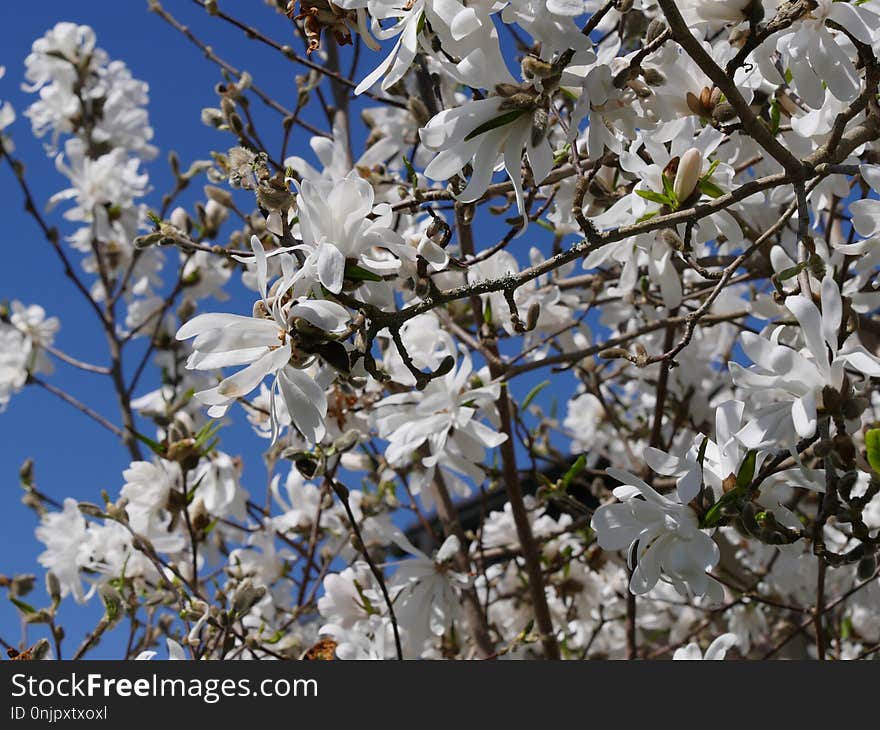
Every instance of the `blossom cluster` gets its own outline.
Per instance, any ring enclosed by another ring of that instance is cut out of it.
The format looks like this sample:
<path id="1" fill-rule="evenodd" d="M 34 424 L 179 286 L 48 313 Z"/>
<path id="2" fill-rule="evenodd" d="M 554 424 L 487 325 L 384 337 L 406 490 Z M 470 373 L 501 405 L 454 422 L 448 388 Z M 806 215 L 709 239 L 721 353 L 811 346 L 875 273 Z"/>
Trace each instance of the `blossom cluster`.
<path id="1" fill-rule="evenodd" d="M 154 156 L 145 85 L 100 50 L 89 27 L 62 22 L 35 43 L 25 63 L 26 90 L 40 95 L 25 113 L 69 185 L 48 202 L 72 201 L 63 216 L 73 231 L 55 249 L 80 251 L 90 299 L 103 314 L 123 424 L 118 434 L 133 456 L 116 492 L 47 502 L 29 472 L 21 480 L 41 521 L 36 530 L 53 605 L 41 615 L 53 630 L 61 599 L 104 600 L 106 632 L 123 616 L 144 616 L 131 656 L 150 659 L 161 639 L 173 658 L 581 658 L 868 657 L 880 646 L 880 337 L 880 155 L 880 3 L 822 0 L 503 0 L 499 2 L 339 0 L 277 14 L 278 27 L 302 36 L 304 56 L 244 23 L 251 36 L 307 70 L 296 79 L 296 111 L 268 98 L 250 75 L 222 63 L 217 106 L 201 110 L 201 119 L 229 142 L 183 172 L 171 156 L 177 189 L 152 208 L 144 162 Z M 37 375 L 52 373 L 53 338 L 59 324 L 39 307 L 14 303 L 0 320 L 0 408 Z M 219 425 L 247 420 L 264 463 L 239 457 Z M 256 97 L 282 113 L 280 156 L 250 108 Z M 144 333 L 151 342 L 128 386 L 120 348 Z M 792 642 L 791 613 L 817 616 L 814 642 Z M 191 181 L 204 174 L 203 200 L 171 202 Z M 325 114 L 323 130 L 299 114 L 306 108 Z M 156 606 L 172 607 L 174 618 L 156 620 Z M 7 135 L 14 116 L 2 111 L 0 132 Z M 339 58 L 353 43 L 351 74 Z M 310 147 L 286 151 L 310 131 Z M 158 2 L 152 10 L 180 29 Z"/>

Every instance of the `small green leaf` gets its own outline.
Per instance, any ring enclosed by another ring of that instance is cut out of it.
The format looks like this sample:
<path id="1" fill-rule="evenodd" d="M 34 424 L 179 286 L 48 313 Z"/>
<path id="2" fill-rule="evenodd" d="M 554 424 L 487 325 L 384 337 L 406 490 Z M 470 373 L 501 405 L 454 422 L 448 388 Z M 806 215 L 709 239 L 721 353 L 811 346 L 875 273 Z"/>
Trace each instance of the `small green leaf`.
<path id="1" fill-rule="evenodd" d="M 211 439 L 212 439 L 220 427 L 220 422 L 217 420 L 211 420 L 204 425 L 197 433 L 195 436 L 194 445 L 196 448 L 200 448 Z"/>
<path id="2" fill-rule="evenodd" d="M 655 217 L 659 214 L 659 211 L 654 211 L 645 214 L 641 216 L 637 219 L 637 224 L 651 219 Z"/>
<path id="3" fill-rule="evenodd" d="M 710 439 L 705 435 L 698 451 L 697 462 L 702 469 L 704 461 L 708 443 Z"/>
<path id="4" fill-rule="evenodd" d="M 36 610 L 29 604 L 9 595 L 9 600 L 21 611 L 26 614 L 35 614 Z"/>
<path id="5" fill-rule="evenodd" d="M 736 480 L 736 489 L 745 492 L 751 484 L 754 477 L 756 465 L 757 450 L 749 450 L 746 455 L 740 467 Z"/>
<path id="6" fill-rule="evenodd" d="M 524 109 L 514 109 L 487 121 L 477 127 L 464 137 L 464 142 L 468 141 L 482 134 L 510 123 L 518 119 L 525 114 L 528 110 Z"/>
<path id="7" fill-rule="evenodd" d="M 550 384 L 549 380 L 540 383 L 533 388 L 527 395 L 520 406 L 521 410 L 525 410 L 542 390 Z"/>
<path id="8" fill-rule="evenodd" d="M 166 448 L 161 444 L 137 432 L 134 432 L 135 437 L 146 445 L 156 454 L 163 458 L 166 454 Z"/>
<path id="9" fill-rule="evenodd" d="M 671 201 L 667 197 L 667 196 L 652 190 L 647 190 L 635 189 L 636 194 L 645 199 L 663 205 L 672 205 Z"/>
<path id="10" fill-rule="evenodd" d="M 705 179 L 698 180 L 698 189 L 704 194 L 712 198 L 717 198 L 724 195 L 724 191 L 712 181 Z"/>
<path id="11" fill-rule="evenodd" d="M 771 133 L 775 136 L 779 131 L 781 119 L 781 110 L 778 102 L 774 99 L 771 103 L 770 109 Z"/>
<path id="12" fill-rule="evenodd" d="M 562 478 L 562 488 L 566 491 L 574 478 L 585 469 L 586 463 L 586 458 L 584 454 L 581 454 L 568 470 Z"/>
<path id="13" fill-rule="evenodd" d="M 710 165 L 707 171 L 701 178 L 701 179 L 709 180 L 719 165 L 720 164 L 720 160 L 713 160 Z"/>
<path id="14" fill-rule="evenodd" d="M 571 150 L 571 143 L 566 143 L 562 148 L 554 153 L 554 166 L 558 164 L 569 157 Z"/>
<path id="15" fill-rule="evenodd" d="M 667 175 L 664 172 L 661 176 L 664 193 L 668 201 L 675 207 L 678 205 L 678 198 L 674 191 L 673 183 Z"/>
<path id="16" fill-rule="evenodd" d="M 352 263 L 346 263 L 344 278 L 354 281 L 366 281 L 377 282 L 382 281 L 382 277 L 377 274 Z"/>
<path id="17" fill-rule="evenodd" d="M 871 467 L 875 472 L 880 473 L 880 428 L 876 429 L 871 429 L 866 432 L 865 438 L 867 450 L 867 459 Z"/>
<path id="18" fill-rule="evenodd" d="M 787 268 L 777 274 L 775 278 L 779 281 L 783 281 L 798 276 L 805 266 L 804 261 L 792 267 Z"/>
<path id="19" fill-rule="evenodd" d="M 700 527 L 704 529 L 714 527 L 722 517 L 724 507 L 739 496 L 732 491 L 723 495 L 708 511 L 701 522 Z"/>

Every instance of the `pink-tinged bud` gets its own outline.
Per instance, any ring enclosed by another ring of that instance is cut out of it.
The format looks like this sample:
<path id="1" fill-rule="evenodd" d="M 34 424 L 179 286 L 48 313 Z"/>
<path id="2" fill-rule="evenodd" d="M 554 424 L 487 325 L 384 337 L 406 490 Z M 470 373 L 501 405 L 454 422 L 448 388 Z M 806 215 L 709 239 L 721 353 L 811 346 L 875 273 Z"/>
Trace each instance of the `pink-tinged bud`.
<path id="1" fill-rule="evenodd" d="M 673 189 L 678 201 L 682 202 L 688 199 L 694 191 L 700 177 L 702 169 L 702 156 L 700 151 L 696 148 L 691 148 L 681 156 L 673 185 Z"/>

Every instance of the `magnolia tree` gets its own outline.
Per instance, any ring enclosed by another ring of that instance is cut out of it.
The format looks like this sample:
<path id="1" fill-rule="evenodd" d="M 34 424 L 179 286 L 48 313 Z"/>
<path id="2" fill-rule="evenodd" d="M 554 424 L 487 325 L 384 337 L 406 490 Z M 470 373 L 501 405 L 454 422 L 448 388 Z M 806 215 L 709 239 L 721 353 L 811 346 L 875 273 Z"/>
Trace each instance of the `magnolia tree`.
<path id="1" fill-rule="evenodd" d="M 25 61 L 24 84 L 34 97 L 17 126 L 9 104 L 0 111 L 4 164 L 18 182 L 29 211 L 95 318 L 64 327 L 98 326 L 107 338 L 106 367 L 53 347 L 59 316 L 32 302 L 9 301 L 0 324 L 0 405 L 32 386 L 48 389 L 111 432 L 131 456 L 114 492 L 93 488 L 57 502 L 40 489 L 32 463 L 21 467 L 25 504 L 35 511 L 49 606 L 28 600 L 29 576 L 4 581 L 30 633 L 21 657 L 81 657 L 119 631 L 129 658 L 255 659 L 534 658 L 865 658 L 880 649 L 880 394 L 879 321 L 880 192 L 880 1 L 815 0 L 410 0 L 268 1 L 260 21 L 227 13 L 223 0 L 201 0 L 204 26 L 193 30 L 155 0 L 148 7 L 218 67 L 217 106 L 195 110 L 221 147 L 169 155 L 175 187 L 162 196 L 150 192 L 147 162 L 155 157 L 146 85 L 101 49 L 91 28 L 62 21 L 35 42 Z M 60 189 L 49 201 L 35 200 L 12 144 L 28 123 L 55 159 Z M 198 35 L 214 23 L 240 29 L 240 42 L 272 49 L 275 67 L 240 71 Z M 118 399 L 118 417 L 107 419 L 54 381 L 52 363 L 92 371 Z M 83 641 L 64 642 L 64 618 L 89 601 L 104 603 L 104 616 Z M 222 424 L 249 421 L 261 453 L 243 476 L 242 444 L 225 436 Z M 290 74 L 290 91 L 276 99 L 257 84 L 272 72 Z M 202 201 L 184 208 L 178 196 L 192 186 L 204 190 Z M 250 301 L 224 300 L 232 284 L 248 288 Z M 257 122 L 256 105 L 275 117 Z"/>

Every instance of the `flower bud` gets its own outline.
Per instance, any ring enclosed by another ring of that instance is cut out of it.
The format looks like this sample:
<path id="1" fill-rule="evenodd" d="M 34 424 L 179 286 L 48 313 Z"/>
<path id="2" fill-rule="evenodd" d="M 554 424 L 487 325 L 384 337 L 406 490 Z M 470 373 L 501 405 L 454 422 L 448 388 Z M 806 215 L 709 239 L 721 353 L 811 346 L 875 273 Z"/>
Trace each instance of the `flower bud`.
<path id="1" fill-rule="evenodd" d="M 350 429 L 344 433 L 333 441 L 333 447 L 339 452 L 345 452 L 356 446 L 359 439 L 360 433 L 357 429 Z"/>
<path id="2" fill-rule="evenodd" d="M 218 187 L 210 185 L 207 185 L 203 187 L 205 195 L 211 200 L 213 200 L 225 207 L 232 207 L 234 203 L 232 196 L 228 191 Z"/>
<path id="3" fill-rule="evenodd" d="M 104 510 L 97 505 L 87 502 L 79 502 L 77 506 L 80 512 L 87 516 L 98 518 L 103 518 L 105 514 Z"/>
<path id="4" fill-rule="evenodd" d="M 262 599 L 266 592 L 265 586 L 254 586 L 250 579 L 245 579 L 235 593 L 232 600 L 232 606 L 235 613 L 241 615 L 246 613 L 258 602 Z"/>
<path id="5" fill-rule="evenodd" d="M 737 113 L 732 105 L 728 102 L 721 102 L 714 107 L 712 111 L 712 118 L 719 123 L 725 123 L 731 121 L 737 117 Z"/>
<path id="6" fill-rule="evenodd" d="M 533 331 L 537 326 L 541 311 L 540 303 L 536 301 L 530 305 L 527 311 L 526 322 L 525 327 L 526 331 Z"/>
<path id="7" fill-rule="evenodd" d="M 112 623 L 121 618 L 122 608 L 122 595 L 114 588 L 106 583 L 99 586 L 98 591 L 105 608 L 106 617 L 108 621 Z"/>
<path id="8" fill-rule="evenodd" d="M 666 23 L 662 20 L 658 18 L 654 18 L 649 23 L 646 31 L 645 42 L 647 44 L 654 42 L 660 35 L 666 31 L 667 27 Z"/>
<path id="9" fill-rule="evenodd" d="M 532 121 L 530 141 L 533 147 L 537 147 L 539 143 L 543 140 L 547 132 L 549 121 L 548 111 L 542 107 L 537 107 L 532 114 Z"/>
<path id="10" fill-rule="evenodd" d="M 188 232 L 190 228 L 190 224 L 189 217 L 183 207 L 179 206 L 172 211 L 169 220 L 174 227 L 184 232 Z"/>
<path id="11" fill-rule="evenodd" d="M 57 605 L 61 600 L 61 587 L 58 579 L 54 572 L 48 571 L 45 578 L 46 586 L 46 590 L 53 603 Z"/>
<path id="12" fill-rule="evenodd" d="M 680 159 L 673 185 L 673 189 L 676 197 L 679 202 L 683 202 L 691 196 L 698 183 L 702 169 L 702 155 L 699 149 L 695 148 L 690 148 Z"/>

